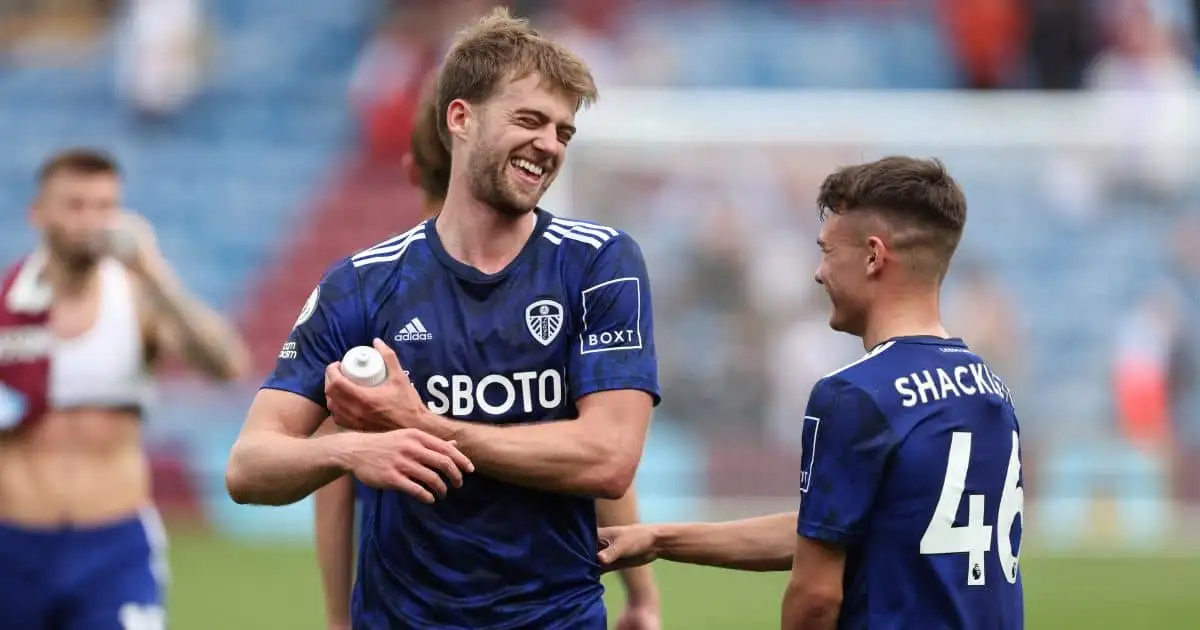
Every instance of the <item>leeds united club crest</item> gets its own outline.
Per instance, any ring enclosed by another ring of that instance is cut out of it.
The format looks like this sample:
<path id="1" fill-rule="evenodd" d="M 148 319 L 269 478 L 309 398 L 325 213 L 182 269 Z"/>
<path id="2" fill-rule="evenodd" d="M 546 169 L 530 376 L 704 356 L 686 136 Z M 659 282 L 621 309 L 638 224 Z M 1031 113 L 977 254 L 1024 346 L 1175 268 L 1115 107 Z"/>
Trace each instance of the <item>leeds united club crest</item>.
<path id="1" fill-rule="evenodd" d="M 548 346 L 557 336 L 563 325 L 563 307 L 558 303 L 549 299 L 537 301 L 529 305 L 525 312 L 525 319 L 527 327 L 534 339 L 544 346 Z"/>

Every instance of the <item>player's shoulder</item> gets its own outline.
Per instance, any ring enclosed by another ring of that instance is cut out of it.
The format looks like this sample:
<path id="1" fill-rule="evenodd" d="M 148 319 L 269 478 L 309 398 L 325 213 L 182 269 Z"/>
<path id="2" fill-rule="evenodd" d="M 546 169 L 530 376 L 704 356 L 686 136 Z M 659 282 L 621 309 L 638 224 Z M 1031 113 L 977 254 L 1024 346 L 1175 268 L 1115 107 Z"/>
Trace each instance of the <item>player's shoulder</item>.
<path id="1" fill-rule="evenodd" d="M 386 290 L 393 285 L 414 252 L 426 237 L 426 221 L 410 229 L 341 258 L 328 267 L 322 277 L 318 290 L 323 293 L 330 291 L 365 294 Z"/>
<path id="2" fill-rule="evenodd" d="M 898 352 L 897 341 L 889 340 L 874 347 L 861 357 L 834 370 L 823 377 L 817 382 L 828 387 L 845 389 L 849 388 L 869 391 L 873 389 L 879 381 L 886 378 L 890 366 L 895 364 L 895 356 Z"/>
<path id="3" fill-rule="evenodd" d="M 568 253 L 580 255 L 594 255 L 605 249 L 633 243 L 632 237 L 622 230 L 593 221 L 557 216 L 542 209 L 542 214 L 548 218 L 541 237 L 554 247 Z"/>
<path id="4" fill-rule="evenodd" d="M 415 252 L 419 252 L 426 239 L 432 220 L 426 220 L 407 230 L 347 256 L 346 264 L 356 270 L 359 275 L 386 273 L 403 266 Z"/>

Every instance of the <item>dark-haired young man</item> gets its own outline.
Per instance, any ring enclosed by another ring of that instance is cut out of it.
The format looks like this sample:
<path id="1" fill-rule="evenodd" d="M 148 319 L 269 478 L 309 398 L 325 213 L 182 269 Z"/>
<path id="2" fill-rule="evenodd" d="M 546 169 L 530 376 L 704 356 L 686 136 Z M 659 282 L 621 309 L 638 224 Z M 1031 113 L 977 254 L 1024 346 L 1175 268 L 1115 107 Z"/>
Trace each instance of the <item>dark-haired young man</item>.
<path id="1" fill-rule="evenodd" d="M 166 567 L 164 532 L 150 503 L 150 471 L 142 443 L 143 412 L 153 391 L 152 370 L 162 356 L 173 354 L 212 379 L 227 380 L 240 376 L 248 361 L 242 342 L 226 322 L 186 292 L 156 248 L 150 225 L 122 209 L 120 168 L 111 157 L 90 149 L 74 149 L 52 156 L 41 168 L 30 217 L 41 239 L 34 251 L 0 275 L 0 618 L 5 628 L 103 630 L 164 628 L 163 589 Z"/>
<path id="2" fill-rule="evenodd" d="M 655 558 L 748 570 L 792 570 L 782 612 L 784 630 L 947 628 L 1013 630 L 1023 628 L 1022 584 L 1018 563 L 1023 506 L 1019 428 L 1008 387 L 962 340 L 950 337 L 940 323 L 939 291 L 966 222 L 966 202 L 963 193 L 939 161 L 892 157 L 839 170 L 824 180 L 818 200 L 823 225 L 818 243 L 823 256 L 815 275 L 832 303 L 831 328 L 861 337 L 868 354 L 821 379 L 813 388 L 804 417 L 799 512 L 724 523 L 631 526 L 601 530 L 601 560 L 608 569 L 646 562 Z"/>

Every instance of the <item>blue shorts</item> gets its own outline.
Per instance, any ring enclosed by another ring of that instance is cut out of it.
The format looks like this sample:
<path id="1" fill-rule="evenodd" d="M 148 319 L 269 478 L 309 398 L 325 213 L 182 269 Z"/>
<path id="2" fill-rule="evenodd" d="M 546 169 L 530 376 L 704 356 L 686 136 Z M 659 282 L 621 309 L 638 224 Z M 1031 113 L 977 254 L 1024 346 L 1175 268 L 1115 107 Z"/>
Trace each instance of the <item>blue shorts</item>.
<path id="1" fill-rule="evenodd" d="M 112 524 L 93 527 L 31 528 L 0 524 L 0 627 L 25 630 L 159 630 L 164 627 L 163 586 L 166 578 L 165 533 L 156 511 L 146 509 L 141 514 Z"/>

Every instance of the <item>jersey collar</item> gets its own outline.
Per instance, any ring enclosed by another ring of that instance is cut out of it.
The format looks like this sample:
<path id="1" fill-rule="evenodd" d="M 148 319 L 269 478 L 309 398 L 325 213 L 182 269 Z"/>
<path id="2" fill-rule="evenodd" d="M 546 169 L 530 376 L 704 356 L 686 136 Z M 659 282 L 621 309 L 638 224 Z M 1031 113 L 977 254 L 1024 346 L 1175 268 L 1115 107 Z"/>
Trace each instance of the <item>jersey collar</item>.
<path id="1" fill-rule="evenodd" d="M 498 272 L 491 274 L 485 273 L 452 257 L 445 249 L 436 230 L 436 217 L 428 219 L 425 227 L 426 241 L 437 260 L 453 274 L 474 283 L 494 283 L 502 280 L 514 270 L 519 268 L 534 252 L 538 241 L 554 216 L 541 208 L 534 208 L 537 219 L 534 230 L 518 255 L 506 266 Z"/>
<path id="2" fill-rule="evenodd" d="M 882 341 L 871 349 L 872 351 L 887 343 L 900 343 L 967 348 L 966 343 L 960 338 L 947 338 L 928 335 L 914 335 L 912 336 L 901 336 L 895 337 Z"/>

